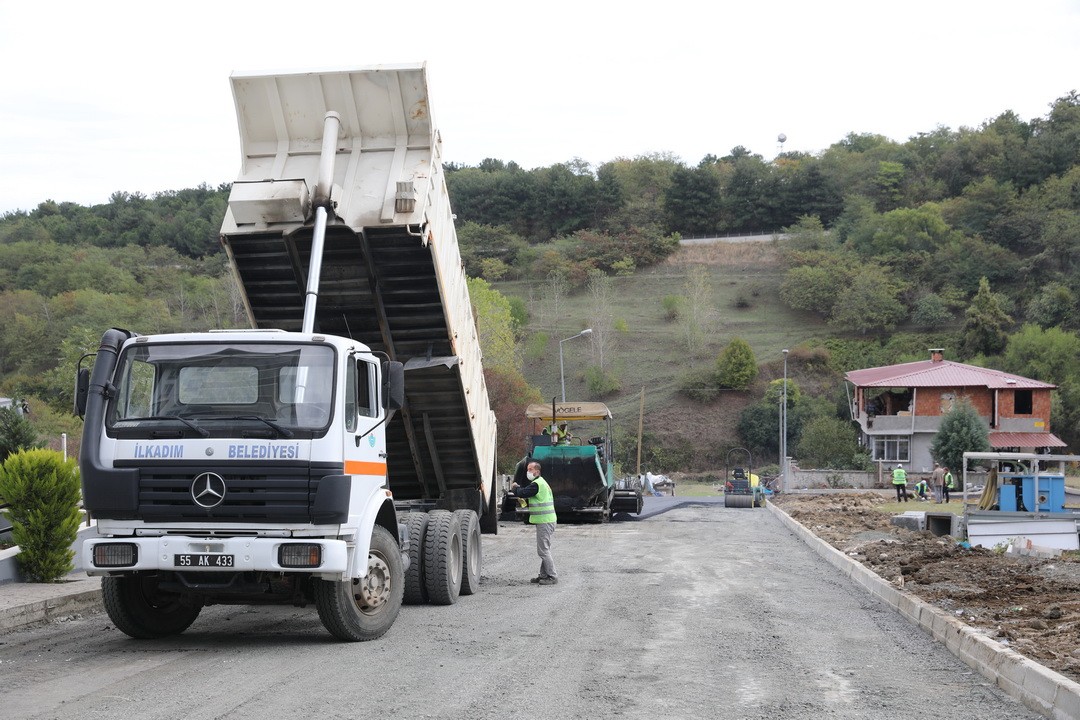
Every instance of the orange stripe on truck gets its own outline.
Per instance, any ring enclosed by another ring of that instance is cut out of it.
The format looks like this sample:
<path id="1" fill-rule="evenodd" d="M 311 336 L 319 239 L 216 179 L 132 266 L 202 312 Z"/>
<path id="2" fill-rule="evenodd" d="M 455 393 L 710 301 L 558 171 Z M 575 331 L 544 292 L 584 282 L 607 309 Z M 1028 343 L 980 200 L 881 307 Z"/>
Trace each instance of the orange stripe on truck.
<path id="1" fill-rule="evenodd" d="M 352 475 L 370 475 L 385 476 L 387 473 L 387 466 L 385 462 L 349 461 L 345 461 L 345 473 Z"/>

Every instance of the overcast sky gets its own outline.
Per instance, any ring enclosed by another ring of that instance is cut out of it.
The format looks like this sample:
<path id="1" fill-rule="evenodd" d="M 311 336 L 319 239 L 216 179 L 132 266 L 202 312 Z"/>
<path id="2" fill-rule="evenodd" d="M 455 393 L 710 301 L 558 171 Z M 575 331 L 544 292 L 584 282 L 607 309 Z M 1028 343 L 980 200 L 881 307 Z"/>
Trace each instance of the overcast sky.
<path id="1" fill-rule="evenodd" d="M 443 136 L 445 161 L 474 165 L 489 156 L 533 168 L 580 158 L 596 166 L 615 158 L 669 151 L 691 166 L 707 154 L 724 155 L 739 144 L 770 160 L 778 153 L 778 134 L 786 134 L 784 149 L 817 153 L 852 132 L 881 134 L 900 142 L 938 127 L 975 127 L 1009 109 L 1028 120 L 1045 116 L 1052 101 L 1080 87 L 1080 0 L 907 0 L 903 2 L 820 0 L 671 0 L 643 3 L 584 0 L 523 3 L 489 0 L 301 2 L 272 0 L 155 2 L 43 0 L 35 2 L 0 1 L 0 212 L 33 208 L 46 199 L 98 204 L 117 191 L 152 193 L 233 181 L 240 170 L 239 141 L 228 75 L 235 71 L 323 69 L 427 61 L 433 117 Z"/>

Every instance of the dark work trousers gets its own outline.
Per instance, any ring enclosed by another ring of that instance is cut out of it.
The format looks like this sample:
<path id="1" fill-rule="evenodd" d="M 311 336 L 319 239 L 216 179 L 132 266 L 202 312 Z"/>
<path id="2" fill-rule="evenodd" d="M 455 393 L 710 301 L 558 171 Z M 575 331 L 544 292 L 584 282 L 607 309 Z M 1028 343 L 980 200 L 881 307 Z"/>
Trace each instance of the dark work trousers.
<path id="1" fill-rule="evenodd" d="M 894 483 L 894 486 L 896 490 L 897 502 L 901 502 L 902 501 L 907 502 L 909 499 L 907 495 L 906 488 L 906 484 Z"/>

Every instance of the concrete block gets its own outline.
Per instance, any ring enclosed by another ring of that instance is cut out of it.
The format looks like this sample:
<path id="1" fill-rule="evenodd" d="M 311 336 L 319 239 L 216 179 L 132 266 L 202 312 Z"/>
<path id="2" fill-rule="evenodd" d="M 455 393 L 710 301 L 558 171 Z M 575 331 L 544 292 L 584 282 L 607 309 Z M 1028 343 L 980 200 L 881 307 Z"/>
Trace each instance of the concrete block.
<path id="1" fill-rule="evenodd" d="M 915 531 L 921 531 L 925 529 L 926 525 L 925 512 L 918 512 L 910 511 L 899 515 L 893 516 L 890 521 L 891 524 L 900 527 Z"/>
<path id="2" fill-rule="evenodd" d="M 1074 720 L 1080 717 L 1080 685 L 1070 680 L 1060 686 L 1054 700 L 1050 716 L 1056 720 Z"/>
<path id="3" fill-rule="evenodd" d="M 1059 691 L 1061 683 L 1065 678 L 1059 674 L 1027 658 L 1023 658 L 1021 665 L 1022 680 L 1024 692 L 1034 699 L 1030 702 L 1024 701 L 1028 706 L 1032 707 L 1045 715 L 1049 715 L 1055 698 Z"/>
<path id="4" fill-rule="evenodd" d="M 955 521 L 958 516 L 950 512 L 939 512 L 927 511 L 925 514 L 925 521 L 926 529 L 932 534 L 936 536 L 942 536 L 949 535 L 957 537 L 954 533 L 956 524 Z"/>
<path id="5" fill-rule="evenodd" d="M 967 533 L 966 524 L 966 518 L 962 515 L 953 514 L 952 527 L 950 534 L 953 538 L 961 539 L 966 537 Z"/>
<path id="6" fill-rule="evenodd" d="M 915 597 L 899 592 L 899 601 L 897 605 L 897 610 L 914 624 L 919 626 L 922 602 Z"/>

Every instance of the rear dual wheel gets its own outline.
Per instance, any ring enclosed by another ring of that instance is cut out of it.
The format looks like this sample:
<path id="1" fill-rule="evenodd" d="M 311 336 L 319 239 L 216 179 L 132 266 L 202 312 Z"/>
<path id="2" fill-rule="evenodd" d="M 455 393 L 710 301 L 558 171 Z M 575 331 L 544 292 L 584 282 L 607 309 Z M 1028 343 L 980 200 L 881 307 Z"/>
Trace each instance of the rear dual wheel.
<path id="1" fill-rule="evenodd" d="M 479 591 L 482 563 L 481 525 L 476 513 L 470 510 L 458 510 L 453 513 L 459 524 L 462 546 L 462 555 L 463 561 L 460 591 L 460 595 L 472 595 Z"/>
<path id="2" fill-rule="evenodd" d="M 454 604 L 460 594 L 463 571 L 463 558 L 460 519 L 448 510 L 432 510 L 429 514 L 427 532 L 424 543 L 422 575 L 429 602 L 442 605 Z"/>
<path id="3" fill-rule="evenodd" d="M 418 512 L 408 513 L 405 519 L 410 539 L 409 551 L 410 565 L 405 574 L 404 603 L 409 604 L 453 604 L 459 595 L 471 595 L 479 591 L 482 565 L 481 525 L 477 514 L 471 510 L 434 510 L 428 513 Z"/>
<path id="4" fill-rule="evenodd" d="M 405 573 L 404 603 L 412 605 L 426 603 L 428 598 L 424 580 L 424 550 L 429 521 L 429 515 L 424 512 L 411 512 L 406 514 L 405 519 L 409 537 L 408 555 L 410 560 L 409 566 Z"/>

